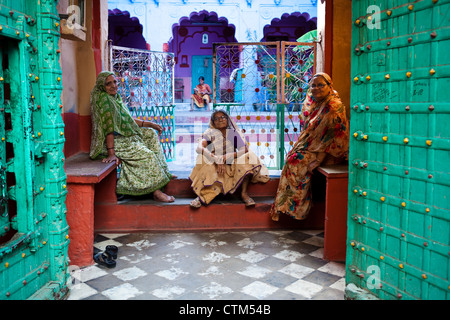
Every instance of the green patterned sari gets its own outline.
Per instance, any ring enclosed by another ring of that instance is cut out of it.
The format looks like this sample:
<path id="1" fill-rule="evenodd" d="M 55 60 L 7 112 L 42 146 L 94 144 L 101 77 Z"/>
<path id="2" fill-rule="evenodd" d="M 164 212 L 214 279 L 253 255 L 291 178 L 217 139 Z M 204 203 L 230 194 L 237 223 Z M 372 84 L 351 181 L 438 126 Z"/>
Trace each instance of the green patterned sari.
<path id="1" fill-rule="evenodd" d="M 106 93 L 105 82 L 107 77 L 114 74 L 105 70 L 99 74 L 94 88 L 91 93 L 91 101 L 92 131 L 90 153 L 91 160 L 107 157 L 106 137 L 110 133 L 114 133 L 114 148 L 116 156 L 121 160 L 121 168 L 119 178 L 117 182 L 116 193 L 137 196 L 151 193 L 164 187 L 170 180 L 171 176 L 160 145 L 158 135 L 153 128 L 140 128 L 130 114 L 128 109 L 124 104 L 120 95 L 112 96 Z"/>

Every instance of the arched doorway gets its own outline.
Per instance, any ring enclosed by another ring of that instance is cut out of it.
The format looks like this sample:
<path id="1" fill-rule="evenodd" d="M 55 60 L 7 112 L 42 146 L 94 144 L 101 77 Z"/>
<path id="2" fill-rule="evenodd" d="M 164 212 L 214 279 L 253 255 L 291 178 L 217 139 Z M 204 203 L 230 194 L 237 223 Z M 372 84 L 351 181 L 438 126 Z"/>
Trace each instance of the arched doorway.
<path id="1" fill-rule="evenodd" d="M 212 64 L 213 48 L 212 43 L 217 42 L 237 42 L 235 35 L 235 26 L 228 23 L 228 19 L 224 17 L 219 17 L 216 12 L 203 10 L 199 12 L 193 12 L 187 17 L 180 18 L 179 22 L 172 26 L 172 37 L 169 41 L 169 52 L 175 53 L 175 73 L 176 91 L 182 86 L 185 88 L 181 98 L 188 101 L 193 89 L 197 83 L 199 76 L 204 76 L 205 82 L 212 86 L 213 77 Z M 179 94 L 176 98 L 180 98 Z"/>
<path id="2" fill-rule="evenodd" d="M 281 41 L 285 41 L 294 42 L 300 37 L 304 34 L 308 32 L 317 28 L 317 18 L 315 17 L 311 18 L 309 14 L 305 13 L 295 12 L 290 14 L 288 13 L 283 14 L 280 19 L 276 18 L 272 19 L 271 23 L 264 26 L 263 33 L 264 35 L 260 42 Z"/>
<path id="3" fill-rule="evenodd" d="M 114 9 L 112 10 L 108 10 L 108 39 L 112 41 L 112 45 L 130 48 L 143 49 L 149 49 L 145 39 L 142 34 L 143 30 L 143 26 L 140 24 L 139 19 L 135 17 L 131 17 L 129 11 L 122 11 L 118 9 Z"/>

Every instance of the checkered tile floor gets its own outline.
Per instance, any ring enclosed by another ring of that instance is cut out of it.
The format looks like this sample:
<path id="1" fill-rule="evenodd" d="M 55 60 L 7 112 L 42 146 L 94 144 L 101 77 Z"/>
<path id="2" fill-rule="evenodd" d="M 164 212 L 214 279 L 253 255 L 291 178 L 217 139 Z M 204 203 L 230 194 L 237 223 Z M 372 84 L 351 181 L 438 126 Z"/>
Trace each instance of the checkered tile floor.
<path id="1" fill-rule="evenodd" d="M 277 231 L 162 233 L 101 234 L 96 236 L 95 246 L 102 250 L 109 244 L 117 245 L 119 249 L 116 267 L 110 269 L 97 265 L 79 269 L 73 267 L 70 300 L 124 300 L 128 299 L 147 300 L 300 300 L 308 299 L 335 300 L 344 300 L 344 264 L 322 260 L 323 244 L 323 232 L 317 231 L 282 230 Z"/>

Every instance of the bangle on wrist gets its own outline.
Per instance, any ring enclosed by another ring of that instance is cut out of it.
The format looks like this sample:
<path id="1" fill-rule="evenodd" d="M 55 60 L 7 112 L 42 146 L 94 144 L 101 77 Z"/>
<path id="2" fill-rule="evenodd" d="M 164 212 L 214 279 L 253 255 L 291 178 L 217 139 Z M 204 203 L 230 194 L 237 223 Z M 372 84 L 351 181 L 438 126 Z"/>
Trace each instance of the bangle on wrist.
<path id="1" fill-rule="evenodd" d="M 114 147 L 107 147 L 107 150 L 114 149 Z"/>

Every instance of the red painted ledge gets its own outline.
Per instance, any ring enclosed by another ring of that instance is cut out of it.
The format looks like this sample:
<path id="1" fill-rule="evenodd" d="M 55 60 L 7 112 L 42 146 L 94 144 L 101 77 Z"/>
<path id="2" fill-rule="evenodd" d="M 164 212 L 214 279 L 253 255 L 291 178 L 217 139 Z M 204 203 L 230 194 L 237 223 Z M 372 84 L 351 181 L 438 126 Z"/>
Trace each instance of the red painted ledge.
<path id="1" fill-rule="evenodd" d="M 115 163 L 104 163 L 100 161 L 96 160 L 90 160 L 88 153 L 79 153 L 66 159 L 65 166 L 65 170 L 67 177 L 67 183 L 92 184 L 96 184 L 103 180 L 109 173 L 116 169 Z"/>

